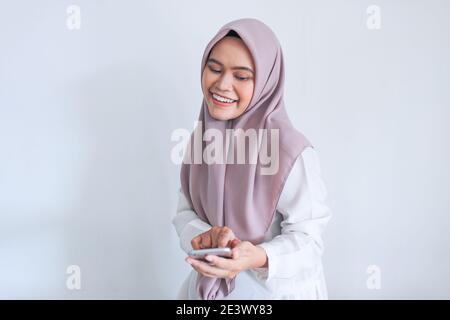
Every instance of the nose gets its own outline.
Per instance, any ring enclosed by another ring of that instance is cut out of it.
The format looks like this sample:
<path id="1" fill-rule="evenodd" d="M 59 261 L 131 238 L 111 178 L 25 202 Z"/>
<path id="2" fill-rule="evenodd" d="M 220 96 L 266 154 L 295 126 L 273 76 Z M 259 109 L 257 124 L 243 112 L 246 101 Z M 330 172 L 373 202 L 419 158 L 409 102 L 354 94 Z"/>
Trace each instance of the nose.
<path id="1" fill-rule="evenodd" d="M 228 73 L 223 73 L 217 81 L 215 85 L 216 88 L 221 91 L 232 91 L 232 75 L 226 74 Z"/>

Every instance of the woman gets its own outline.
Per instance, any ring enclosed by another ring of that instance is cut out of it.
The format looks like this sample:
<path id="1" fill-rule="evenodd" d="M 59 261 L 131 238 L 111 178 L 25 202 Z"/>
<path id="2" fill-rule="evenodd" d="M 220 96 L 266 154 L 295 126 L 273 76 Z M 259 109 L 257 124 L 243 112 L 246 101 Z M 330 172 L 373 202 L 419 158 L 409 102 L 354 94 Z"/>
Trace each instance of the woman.
<path id="1" fill-rule="evenodd" d="M 201 69 L 201 83 L 204 97 L 199 117 L 199 124 L 191 137 L 181 169 L 181 184 L 177 214 L 172 221 L 180 238 L 181 247 L 186 253 L 192 249 L 219 247 L 231 247 L 233 255 L 231 259 L 209 255 L 206 262 L 186 257 L 193 269 L 180 290 L 178 299 L 327 299 L 327 293 L 321 259 L 323 248 L 321 235 L 331 215 L 329 208 L 325 204 L 326 190 L 321 179 L 319 162 L 313 146 L 305 137 L 292 126 L 284 107 L 283 95 L 284 77 L 284 65 L 281 47 L 274 33 L 263 23 L 255 19 L 239 19 L 223 26 L 208 44 L 203 55 Z M 225 154 L 226 163 L 218 161 L 192 162 L 192 146 L 196 146 L 195 137 L 197 131 L 203 134 L 202 147 L 206 147 L 205 137 L 209 132 L 219 133 L 225 136 L 231 130 L 237 133 L 223 145 L 223 149 L 216 149 L 214 154 Z M 233 140 L 249 130 L 259 130 L 261 139 L 256 142 L 249 139 L 250 148 L 244 149 L 246 161 L 237 163 L 232 158 L 243 149 Z M 264 147 L 271 149 L 271 156 L 275 156 L 275 170 L 268 170 L 262 156 Z M 251 161 L 250 150 L 258 150 L 257 161 Z"/>

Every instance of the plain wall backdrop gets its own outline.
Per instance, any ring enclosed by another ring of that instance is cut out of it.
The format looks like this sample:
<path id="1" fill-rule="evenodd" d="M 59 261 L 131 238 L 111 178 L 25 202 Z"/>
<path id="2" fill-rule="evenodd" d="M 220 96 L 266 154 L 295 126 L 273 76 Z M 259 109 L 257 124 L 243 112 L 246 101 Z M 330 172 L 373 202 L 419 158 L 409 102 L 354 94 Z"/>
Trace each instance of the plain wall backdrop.
<path id="1" fill-rule="evenodd" d="M 450 298 L 450 151 L 450 1 L 391 0 L 367 1 L 230 0 L 225 2 L 152 0 L 144 1 L 81 0 L 63 1 L 1 1 L 0 20 L 0 298 L 40 298 L 79 299 L 104 298 L 173 299 L 191 267 L 186 264 L 171 220 L 176 210 L 180 166 L 171 162 L 171 150 L 177 144 L 171 140 L 171 133 L 178 128 L 192 130 L 201 105 L 200 62 L 206 44 L 223 24 L 235 19 L 249 17 L 260 19 L 275 31 L 283 47 L 286 66 L 285 103 L 289 114 L 296 127 L 310 139 L 318 153 L 333 215 L 325 234 L 324 264 L 330 299 Z M 81 268 L 81 290 L 70 290 L 66 285 L 70 264 Z M 380 8 L 381 28 L 373 30 L 367 27 L 368 9 L 373 4 Z M 71 4 L 81 9 L 80 29 L 71 30 L 67 25 Z M 371 265 L 380 271 L 380 289 L 370 289 Z"/>

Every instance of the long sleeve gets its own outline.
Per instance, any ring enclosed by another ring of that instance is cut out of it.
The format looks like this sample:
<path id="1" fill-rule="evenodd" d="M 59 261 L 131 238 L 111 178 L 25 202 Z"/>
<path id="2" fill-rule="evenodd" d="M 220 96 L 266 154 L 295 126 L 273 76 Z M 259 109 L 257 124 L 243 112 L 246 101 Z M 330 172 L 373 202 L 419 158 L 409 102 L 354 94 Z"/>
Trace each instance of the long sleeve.
<path id="1" fill-rule="evenodd" d="M 260 280 L 266 283 L 273 278 L 288 278 L 299 276 L 307 277 L 321 265 L 321 256 L 323 252 L 323 244 L 321 236 L 323 231 L 331 217 L 331 212 L 326 202 L 327 191 L 321 177 L 321 172 L 319 160 L 315 151 L 311 146 L 304 150 L 295 163 L 287 179 L 276 210 L 282 215 L 281 234 L 268 241 L 259 244 L 266 252 L 268 259 L 268 267 L 252 269 Z"/>
<path id="2" fill-rule="evenodd" d="M 179 192 L 177 211 L 175 216 L 172 220 L 172 224 L 176 227 L 175 228 L 180 240 L 180 245 L 183 250 L 187 253 L 192 249 L 191 240 L 196 236 L 210 229 L 212 226 L 200 219 L 190 206 L 186 198 L 182 192 L 180 187 Z"/>

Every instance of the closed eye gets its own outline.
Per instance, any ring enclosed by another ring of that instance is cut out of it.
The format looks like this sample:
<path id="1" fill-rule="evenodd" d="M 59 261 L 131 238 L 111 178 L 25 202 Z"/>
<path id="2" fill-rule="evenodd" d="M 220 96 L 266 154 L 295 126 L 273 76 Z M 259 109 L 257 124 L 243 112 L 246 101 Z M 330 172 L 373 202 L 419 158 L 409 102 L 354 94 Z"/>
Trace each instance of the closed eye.
<path id="1" fill-rule="evenodd" d="M 211 67 L 208 68 L 214 73 L 220 73 L 221 71 L 220 70 L 216 70 Z"/>
<path id="2" fill-rule="evenodd" d="M 246 81 L 250 79 L 249 77 L 243 77 L 235 76 L 236 79 L 240 81 Z M 210 66 L 209 67 L 210 71 L 216 74 L 222 73 L 221 72 L 221 70 L 216 70 Z"/>

